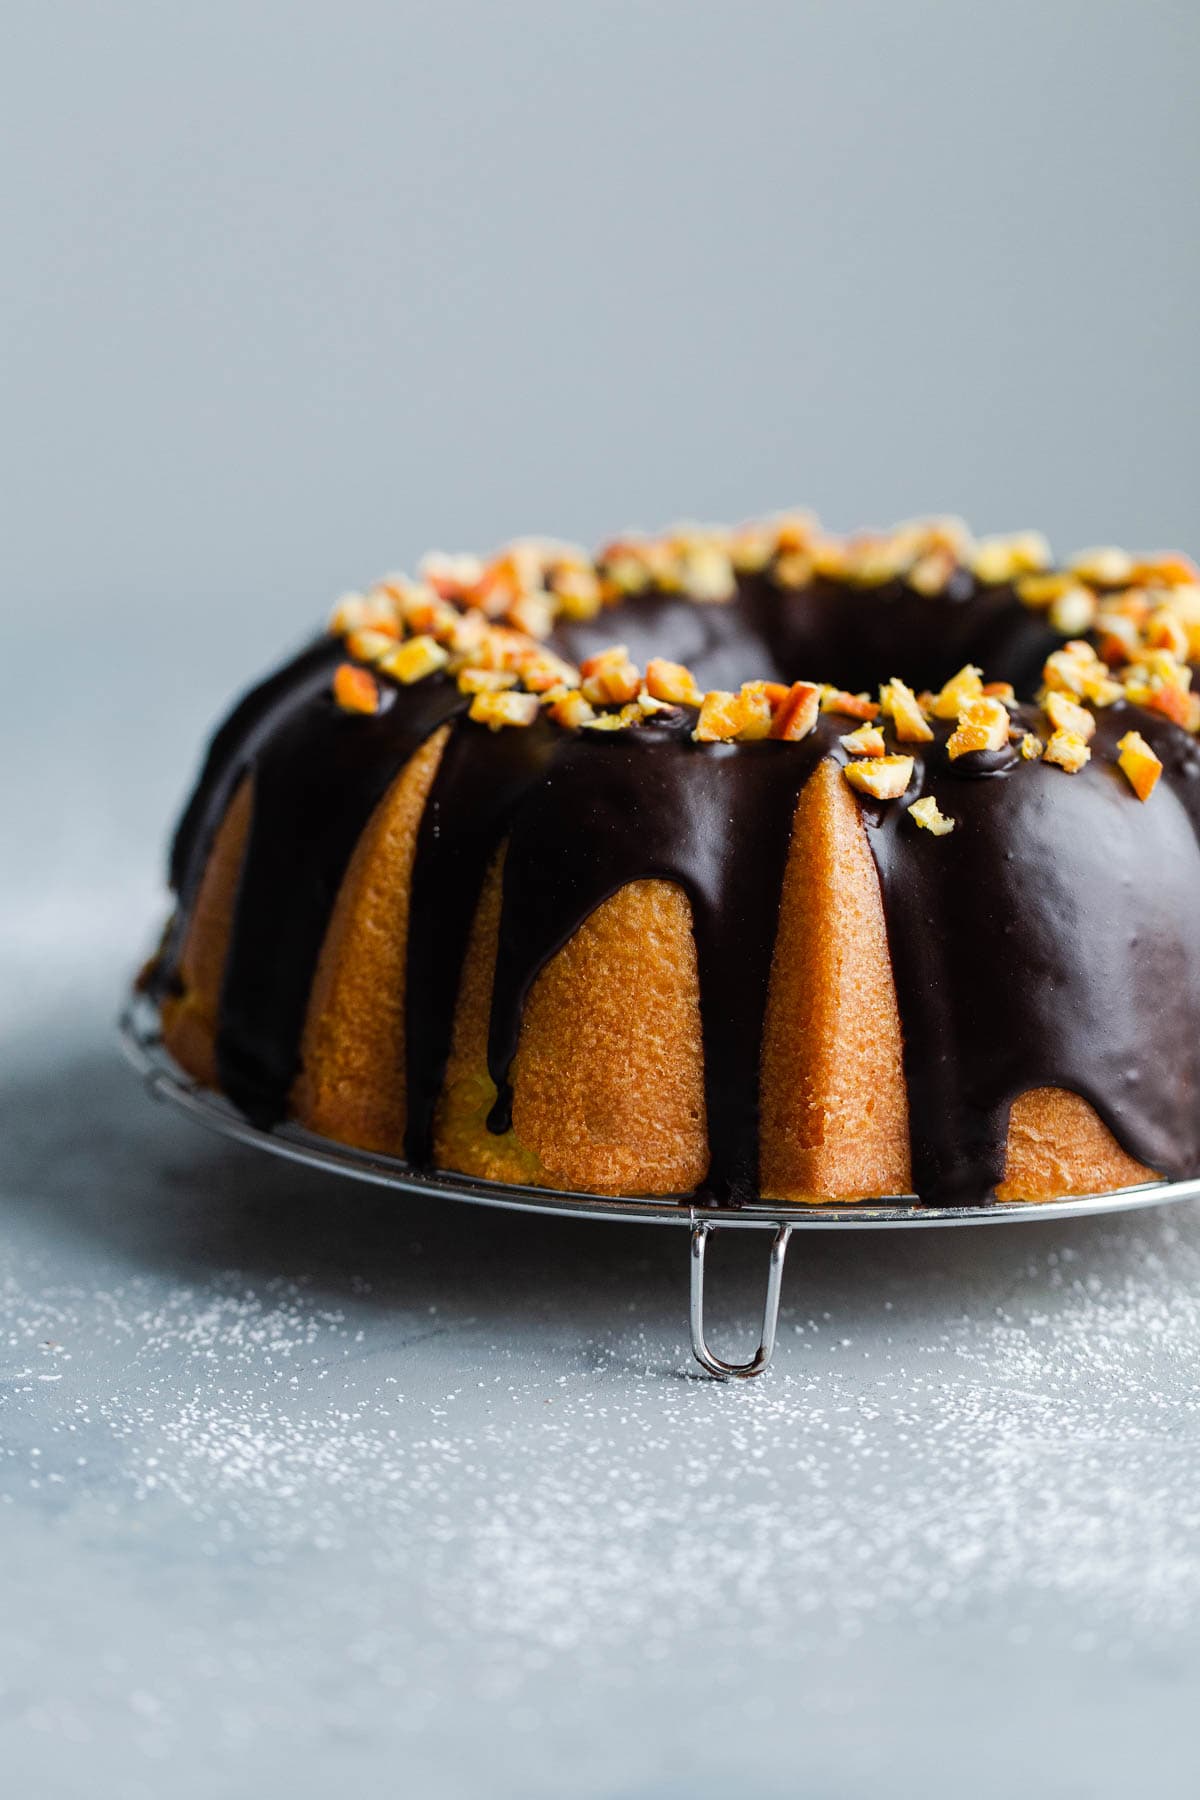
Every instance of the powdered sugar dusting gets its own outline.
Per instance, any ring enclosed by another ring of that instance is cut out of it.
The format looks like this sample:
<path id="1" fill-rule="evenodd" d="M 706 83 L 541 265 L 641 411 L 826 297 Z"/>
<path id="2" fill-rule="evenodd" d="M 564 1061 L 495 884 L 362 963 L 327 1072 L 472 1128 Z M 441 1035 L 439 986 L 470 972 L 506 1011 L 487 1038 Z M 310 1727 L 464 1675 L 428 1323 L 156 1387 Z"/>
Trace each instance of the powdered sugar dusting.
<path id="1" fill-rule="evenodd" d="M 23 1049 L 1 1098 L 6 1228 L 0 1270 L 0 1501 L 8 1590 L 0 1621 L 0 1713 L 48 1795 L 47 1769 L 143 1767 L 111 1791 L 156 1798 L 167 1759 L 176 1800 L 259 1786 L 305 1800 L 356 1756 L 365 1792 L 398 1757 L 414 1793 L 717 1799 L 735 1791 L 795 1795 L 795 1728 L 803 1722 L 809 1792 L 878 1794 L 883 1740 L 908 1742 L 908 1768 L 960 1755 L 979 1795 L 1014 1792 L 1020 1746 L 995 1743 L 982 1775 L 973 1748 L 1005 1683 L 1043 1733 L 1086 1696 L 1091 1779 L 1137 1783 L 1136 1749 L 1107 1730 L 1111 1706 L 1145 1670 L 1190 1667 L 1200 1588 L 1200 1493 L 1195 1358 L 1200 1339 L 1200 1207 L 1063 1225 L 909 1234 L 798 1234 L 789 1257 L 776 1368 L 763 1382 L 724 1387 L 694 1373 L 686 1341 L 687 1235 L 418 1205 L 225 1147 L 148 1103 L 107 1049 L 84 1047 L 66 1064 L 49 1031 Z M 720 1233 L 712 1251 L 710 1333 L 719 1350 L 739 1354 L 761 1306 L 766 1242 Z M 1143 1710 L 1159 1719 L 1159 1794 L 1194 1791 L 1187 1745 L 1164 1728 L 1171 1688 L 1142 1677 Z M 863 1734 L 855 1701 L 867 1684 L 877 1733 Z M 715 1678 L 720 1707 L 683 1704 Z"/>
<path id="2" fill-rule="evenodd" d="M 0 1474 L 9 1504 L 42 1483 L 85 1498 L 96 1461 L 117 1504 L 151 1521 L 169 1507 L 204 1554 L 224 1547 L 270 1562 L 305 1551 L 366 1554 L 380 1580 L 416 1571 L 448 1631 L 504 1640 L 514 1669 L 553 1650 L 599 1657 L 632 1639 L 652 1658 L 685 1634 L 714 1628 L 761 1653 L 815 1615 L 842 1642 L 889 1617 L 932 1622 L 1033 1591 L 1071 1602 L 1078 1630 L 1172 1631 L 1200 1604 L 1200 1493 L 1194 1480 L 1198 1427 L 1190 1364 L 1200 1329 L 1200 1259 L 1194 1231 L 1165 1218 L 1093 1234 L 1089 1250 L 1033 1237 L 1013 1297 L 981 1316 L 907 1318 L 904 1297 L 807 1312 L 803 1268 L 794 1269 L 778 1370 L 760 1384 L 734 1388 L 679 1377 L 684 1348 L 657 1323 L 594 1331 L 582 1345 L 517 1351 L 469 1313 L 381 1314 L 365 1278 L 331 1305 L 306 1281 L 222 1276 L 164 1287 L 144 1276 L 110 1289 L 32 1289 L 11 1275 L 0 1292 L 9 1422 Z M 684 1299 L 680 1283 L 644 1310 L 669 1321 Z M 97 1358 L 110 1378 L 99 1388 L 80 1378 Z"/>

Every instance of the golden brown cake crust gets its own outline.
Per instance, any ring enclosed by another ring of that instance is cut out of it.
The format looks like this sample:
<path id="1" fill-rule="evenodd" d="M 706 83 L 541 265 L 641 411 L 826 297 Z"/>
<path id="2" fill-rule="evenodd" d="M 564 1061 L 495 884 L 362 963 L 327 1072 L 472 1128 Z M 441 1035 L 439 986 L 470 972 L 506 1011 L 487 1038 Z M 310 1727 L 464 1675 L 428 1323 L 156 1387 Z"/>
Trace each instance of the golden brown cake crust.
<path id="1" fill-rule="evenodd" d="M 820 763 L 798 800 L 783 892 L 763 1050 L 762 1083 L 762 1184 L 765 1197 L 825 1202 L 908 1193 L 911 1180 L 901 1038 L 878 880 L 857 805 L 833 762 Z"/>
<path id="2" fill-rule="evenodd" d="M 312 1131 L 367 1150 L 402 1155 L 406 1115 L 404 1078 L 406 962 L 412 870 L 421 816 L 449 734 L 443 726 L 418 750 L 380 802 L 358 844 L 338 894 L 313 981 L 301 1046 L 301 1068 L 291 1095 L 294 1117 Z"/>
<path id="3" fill-rule="evenodd" d="M 1083 1098 L 1062 1089 L 1044 1088 L 1027 1091 L 1014 1101 L 1009 1124 L 1005 1178 L 996 1191 L 997 1200 L 1039 1201 L 1074 1195 L 1102 1193 L 1160 1179 L 1157 1174 L 1139 1163 L 1122 1150 L 1094 1110 Z"/>
<path id="4" fill-rule="evenodd" d="M 215 836 L 185 934 L 178 967 L 180 994 L 166 994 L 161 1005 L 164 1045 L 183 1068 L 205 1087 L 219 1088 L 216 1053 L 216 1037 L 221 987 L 227 956 L 241 868 L 252 815 L 252 782 L 246 777 L 240 783 Z"/>
<path id="5" fill-rule="evenodd" d="M 436 1143 L 438 1162 L 479 1176 L 600 1192 L 687 1193 L 702 1179 L 707 1166 L 698 989 L 688 901 L 670 883 L 645 881 L 624 888 L 600 906 L 539 976 L 527 1003 L 515 1068 L 513 1130 L 498 1138 L 485 1125 L 497 1092 L 487 1073 L 486 1051 L 500 894 L 499 868 L 488 881 L 468 950 Z"/>
<path id="6" fill-rule="evenodd" d="M 687 1193 L 702 1179 L 707 1165 L 699 993 L 688 901 L 677 886 L 661 881 L 640 881 L 625 887 L 595 910 L 537 980 L 528 1000 L 514 1071 L 514 1130 L 518 1140 L 534 1149 L 544 1169 L 562 1185 L 608 1192 Z"/>

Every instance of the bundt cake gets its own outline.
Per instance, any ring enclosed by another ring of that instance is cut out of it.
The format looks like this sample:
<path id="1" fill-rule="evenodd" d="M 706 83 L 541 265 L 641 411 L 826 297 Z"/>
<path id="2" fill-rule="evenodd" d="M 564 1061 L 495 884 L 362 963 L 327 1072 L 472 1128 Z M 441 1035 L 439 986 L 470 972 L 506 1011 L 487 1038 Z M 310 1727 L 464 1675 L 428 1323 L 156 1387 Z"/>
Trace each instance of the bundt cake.
<path id="1" fill-rule="evenodd" d="M 241 700 L 215 736 L 170 856 L 175 912 L 144 978 L 176 1061 L 264 1128 L 284 1122 L 422 1167 L 597 1194 L 693 1196 L 734 1207 L 753 1195 L 798 1204 L 912 1194 L 931 1207 L 1088 1193 L 1200 1173 L 1200 700 L 1191 693 L 1192 658 L 1200 658 L 1200 572 L 1184 558 L 1096 550 L 1057 567 L 1039 535 L 975 540 L 953 520 L 840 539 L 801 514 L 727 532 L 692 529 L 611 544 L 594 557 L 555 542 L 518 542 L 487 561 L 441 556 L 339 603 L 327 632 Z"/>

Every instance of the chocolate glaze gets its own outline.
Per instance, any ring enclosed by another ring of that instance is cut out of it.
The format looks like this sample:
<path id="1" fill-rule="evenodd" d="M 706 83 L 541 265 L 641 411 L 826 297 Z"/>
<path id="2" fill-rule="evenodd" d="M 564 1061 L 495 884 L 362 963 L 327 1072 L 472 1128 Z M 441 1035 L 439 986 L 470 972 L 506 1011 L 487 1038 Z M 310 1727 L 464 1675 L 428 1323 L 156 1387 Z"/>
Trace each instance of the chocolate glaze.
<path id="1" fill-rule="evenodd" d="M 456 998 L 470 932 L 487 871 L 527 797 L 549 779 L 567 740 L 564 733 L 544 718 L 528 728 L 492 732 L 467 720 L 449 737 L 421 820 L 411 887 L 405 997 L 406 1029 L 407 1156 L 418 1166 L 431 1158 L 433 1117 L 450 1051 Z"/>
<path id="2" fill-rule="evenodd" d="M 821 578 L 802 590 L 781 588 L 764 575 L 742 576 L 733 602 L 697 603 L 681 594 L 648 593 L 609 608 L 590 621 L 561 623 L 554 639 L 559 652 L 575 662 L 619 641 L 627 643 L 633 661 L 643 668 L 652 656 L 666 656 L 690 667 L 702 687 L 736 688 L 745 679 L 816 680 L 837 683 L 851 691 L 872 690 L 898 673 L 917 689 L 939 687 L 969 661 L 984 667 L 991 678 L 1010 680 L 1019 692 L 1033 691 L 1047 655 L 1062 643 L 1043 618 L 1020 603 L 1009 585 L 980 587 L 969 573 L 960 569 L 942 594 L 921 595 L 897 579 L 871 588 L 852 588 Z"/>
<path id="3" fill-rule="evenodd" d="M 698 963 L 710 1155 L 707 1194 L 731 1205 L 756 1192 L 759 1055 L 780 893 L 796 797 L 822 755 L 844 760 L 837 739 L 852 723 L 832 713 L 801 743 L 694 744 L 691 714 L 674 711 L 617 733 L 565 733 L 546 723 L 493 733 L 470 722 L 452 682 L 439 677 L 394 691 L 374 717 L 339 712 L 328 691 L 343 645 L 324 638 L 247 696 L 218 733 L 173 845 L 171 872 L 178 910 L 154 973 L 158 993 L 177 983 L 177 956 L 217 827 L 241 779 L 253 776 L 253 809 L 220 1005 L 217 1058 L 222 1089 L 258 1123 L 286 1115 L 313 973 L 341 880 L 372 811 L 416 748 L 443 723 L 452 725 L 418 833 L 410 906 L 406 989 L 407 1155 L 428 1164 L 467 940 L 488 867 L 506 844 L 488 1063 L 499 1096 L 489 1124 L 500 1132 L 511 1123 L 511 1078 L 524 1006 L 539 972 L 597 906 L 631 880 L 676 881 L 691 901 Z M 1091 762 L 1078 776 L 1008 753 L 947 759 L 945 726 L 921 747 L 906 804 L 863 802 L 880 881 L 903 1033 L 915 1190 L 928 1205 L 982 1202 L 1002 1178 L 1009 1107 L 1021 1091 L 1047 1085 L 1081 1093 L 1133 1157 L 1172 1178 L 1200 1173 L 1200 847 L 1200 745 L 1168 722 L 1122 703 L 1100 714 Z M 894 585 L 861 592 L 820 584 L 796 594 L 751 577 L 728 605 L 652 593 L 556 633 L 556 648 L 576 658 L 621 638 L 639 663 L 656 653 L 689 663 L 704 685 L 818 674 L 856 688 L 908 669 L 918 682 L 938 683 L 969 659 L 1027 686 L 1054 638 L 1004 589 L 976 592 L 969 580 L 934 600 Z M 1115 766 L 1115 741 L 1133 724 L 1165 764 L 1159 792 L 1143 807 Z M 907 801 L 929 791 L 958 828 L 938 840 L 906 818 Z"/>
<path id="4" fill-rule="evenodd" d="M 252 818 L 239 881 L 233 932 L 224 972 L 217 1038 L 217 1064 L 222 1089 L 254 1122 L 273 1123 L 284 1114 L 297 1069 L 306 1004 L 323 938 L 348 863 L 374 808 L 415 751 L 435 729 L 465 708 L 453 681 L 437 676 L 391 695 L 376 715 L 347 714 L 324 689 L 308 697 L 262 744 L 254 761 Z"/>
<path id="5" fill-rule="evenodd" d="M 177 984 L 179 956 L 186 928 L 218 828 L 243 777 L 252 768 L 258 752 L 282 722 L 314 695 L 327 689 L 332 672 L 343 654 L 340 644 L 324 634 L 244 696 L 212 738 L 199 778 L 172 839 L 168 872 L 169 885 L 176 898 L 176 907 L 150 978 L 151 989 L 161 995 Z"/>

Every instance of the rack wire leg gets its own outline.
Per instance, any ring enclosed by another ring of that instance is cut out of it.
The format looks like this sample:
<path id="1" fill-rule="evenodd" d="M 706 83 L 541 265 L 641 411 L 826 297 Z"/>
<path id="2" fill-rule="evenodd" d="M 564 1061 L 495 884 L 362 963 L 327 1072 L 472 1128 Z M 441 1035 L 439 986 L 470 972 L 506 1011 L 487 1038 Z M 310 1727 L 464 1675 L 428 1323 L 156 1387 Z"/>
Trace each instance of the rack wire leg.
<path id="1" fill-rule="evenodd" d="M 705 1339 L 703 1306 L 706 1246 L 713 1227 L 699 1222 L 693 1226 L 691 1237 L 690 1322 L 692 1351 L 697 1361 L 711 1374 L 720 1379 L 737 1378 L 746 1379 L 759 1375 L 768 1367 L 773 1353 L 780 1305 L 785 1260 L 792 1227 L 780 1226 L 773 1239 L 769 1259 L 767 1284 L 760 1341 L 757 1351 L 750 1361 L 740 1364 L 731 1363 L 717 1356 L 709 1347 Z"/>

